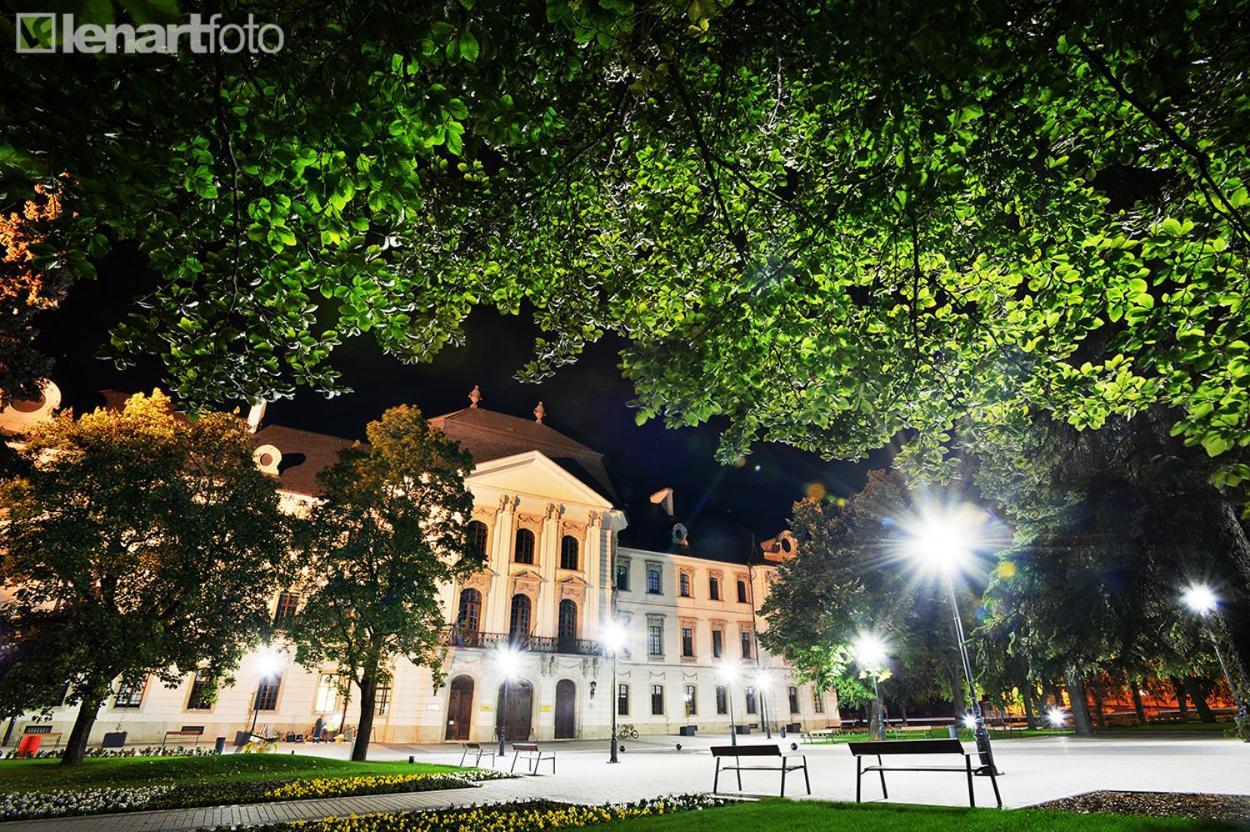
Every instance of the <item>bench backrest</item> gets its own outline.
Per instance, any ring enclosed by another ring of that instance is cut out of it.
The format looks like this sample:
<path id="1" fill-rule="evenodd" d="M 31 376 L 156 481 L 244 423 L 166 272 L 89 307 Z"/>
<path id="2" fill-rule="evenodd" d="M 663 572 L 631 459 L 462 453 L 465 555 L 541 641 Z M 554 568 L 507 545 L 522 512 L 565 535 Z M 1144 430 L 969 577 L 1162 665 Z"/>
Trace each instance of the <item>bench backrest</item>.
<path id="1" fill-rule="evenodd" d="M 178 733 L 193 735 L 202 735 L 205 730 L 205 726 L 182 726 Z"/>
<path id="2" fill-rule="evenodd" d="M 783 756 L 779 747 L 775 745 L 741 745 L 715 746 L 711 747 L 713 757 L 774 756 L 778 757 Z"/>
<path id="3" fill-rule="evenodd" d="M 50 734 L 52 731 L 52 725 L 28 725 L 24 730 L 24 734 Z"/>
<path id="4" fill-rule="evenodd" d="M 514 750 L 518 751 L 533 752 L 537 752 L 539 749 L 537 743 L 513 743 L 512 746 Z"/>
<path id="5" fill-rule="evenodd" d="M 960 739 L 928 739 L 850 742 L 846 744 L 854 756 L 867 755 L 914 754 L 964 754 L 964 749 Z"/>
<path id="6" fill-rule="evenodd" d="M 480 743 L 472 742 L 464 743 L 464 748 L 468 750 L 480 750 L 481 748 Z"/>

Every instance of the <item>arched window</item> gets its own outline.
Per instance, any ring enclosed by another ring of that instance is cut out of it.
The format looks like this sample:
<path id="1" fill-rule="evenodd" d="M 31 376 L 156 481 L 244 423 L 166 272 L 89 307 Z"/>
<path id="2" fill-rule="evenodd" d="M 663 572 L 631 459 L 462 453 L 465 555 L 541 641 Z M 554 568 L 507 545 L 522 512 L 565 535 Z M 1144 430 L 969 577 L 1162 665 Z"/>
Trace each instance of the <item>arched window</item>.
<path id="1" fill-rule="evenodd" d="M 572 647 L 577 638 L 578 625 L 577 618 L 577 605 L 572 599 L 565 599 L 560 602 L 558 612 L 558 639 L 561 652 L 568 652 L 568 648 Z"/>
<path id="2" fill-rule="evenodd" d="M 579 567 L 579 545 L 577 539 L 569 535 L 564 535 L 561 541 L 561 553 L 560 568 L 568 570 L 577 570 Z"/>
<path id="3" fill-rule="evenodd" d="M 481 594 L 477 589 L 467 588 L 461 591 L 457 619 L 457 635 L 467 645 L 473 645 L 476 641 L 480 631 L 481 609 Z"/>
<path id="4" fill-rule="evenodd" d="M 534 534 L 531 530 L 522 528 L 517 531 L 515 540 L 514 557 L 514 562 L 525 564 L 534 564 L 535 538 Z"/>
<path id="5" fill-rule="evenodd" d="M 468 526 L 468 534 L 470 551 L 484 557 L 487 553 L 488 537 L 489 533 L 486 524 L 478 520 L 472 520 Z"/>
<path id="6" fill-rule="evenodd" d="M 531 602 L 528 596 L 518 593 L 512 597 L 511 604 L 509 633 L 512 643 L 524 643 L 528 638 L 530 631 L 531 609 Z"/>

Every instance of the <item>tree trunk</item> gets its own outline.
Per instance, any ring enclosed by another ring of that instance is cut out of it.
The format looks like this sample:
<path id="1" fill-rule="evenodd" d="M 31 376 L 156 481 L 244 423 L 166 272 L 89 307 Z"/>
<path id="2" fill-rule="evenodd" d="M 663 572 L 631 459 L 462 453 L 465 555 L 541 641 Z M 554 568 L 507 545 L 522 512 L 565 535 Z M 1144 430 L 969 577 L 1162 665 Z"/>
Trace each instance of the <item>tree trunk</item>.
<path id="1" fill-rule="evenodd" d="M 61 761 L 61 766 L 75 766 L 81 764 L 84 758 L 90 734 L 96 720 L 99 709 L 105 697 L 99 694 L 85 694 L 80 704 L 79 710 L 69 737 L 67 741 Z"/>
<path id="2" fill-rule="evenodd" d="M 1098 729 L 1105 729 L 1106 725 L 1102 688 L 1099 682 L 1095 681 L 1089 688 L 1094 702 L 1095 712 L 1095 718 Z"/>
<path id="3" fill-rule="evenodd" d="M 1072 712 L 1075 731 L 1078 735 L 1088 737 L 1093 736 L 1093 727 L 1091 723 L 1084 684 L 1080 676 L 1075 669 L 1069 669 L 1066 674 L 1066 683 Z"/>
<path id="4" fill-rule="evenodd" d="M 1187 676 L 1184 681 L 1185 687 L 1189 694 L 1199 715 L 1200 722 L 1207 723 L 1212 723 L 1216 722 L 1215 716 L 1211 711 L 1206 700 L 1206 695 L 1198 681 L 1195 677 Z"/>
<path id="5" fill-rule="evenodd" d="M 903 727 L 908 725 L 908 717 L 906 707 L 904 704 L 899 703 L 899 707 Z"/>
<path id="6" fill-rule="evenodd" d="M 869 704 L 869 727 L 870 739 L 877 740 L 885 740 L 885 733 L 883 721 L 883 715 L 878 701 L 875 697 Z"/>
<path id="7" fill-rule="evenodd" d="M 1140 690 L 1142 685 L 1137 684 L 1134 679 L 1129 678 L 1129 684 L 1137 720 L 1139 725 L 1143 726 L 1147 725 L 1147 717 Z"/>
<path id="8" fill-rule="evenodd" d="M 1034 709 L 1034 701 L 1033 703 L 1034 690 L 1031 684 L 1026 681 L 1021 688 L 1026 725 L 1029 730 L 1033 730 L 1037 728 L 1038 724 Z"/>
<path id="9" fill-rule="evenodd" d="M 1189 722 L 1188 698 L 1183 681 L 1180 677 L 1174 676 L 1170 676 L 1169 681 L 1173 688 L 1177 701 L 1179 717 L 1182 722 Z"/>
<path id="10" fill-rule="evenodd" d="M 362 762 L 367 760 L 368 749 L 371 739 L 372 727 L 375 713 L 378 671 L 375 665 L 373 668 L 364 670 L 359 684 L 360 696 L 360 716 L 351 757 L 352 761 Z"/>

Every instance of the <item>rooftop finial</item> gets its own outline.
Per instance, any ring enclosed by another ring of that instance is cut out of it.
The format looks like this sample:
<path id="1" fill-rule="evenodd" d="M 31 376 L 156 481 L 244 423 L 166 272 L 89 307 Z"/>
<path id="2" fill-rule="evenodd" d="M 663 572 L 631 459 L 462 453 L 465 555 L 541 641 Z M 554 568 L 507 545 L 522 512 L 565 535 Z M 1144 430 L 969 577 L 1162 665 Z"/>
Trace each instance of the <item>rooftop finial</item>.
<path id="1" fill-rule="evenodd" d="M 477 408 L 482 396 L 479 386 L 475 385 L 468 396 L 471 408 Z"/>
<path id="2" fill-rule="evenodd" d="M 533 412 L 536 420 L 539 423 L 543 423 L 545 415 L 545 409 L 543 404 L 540 400 Z"/>

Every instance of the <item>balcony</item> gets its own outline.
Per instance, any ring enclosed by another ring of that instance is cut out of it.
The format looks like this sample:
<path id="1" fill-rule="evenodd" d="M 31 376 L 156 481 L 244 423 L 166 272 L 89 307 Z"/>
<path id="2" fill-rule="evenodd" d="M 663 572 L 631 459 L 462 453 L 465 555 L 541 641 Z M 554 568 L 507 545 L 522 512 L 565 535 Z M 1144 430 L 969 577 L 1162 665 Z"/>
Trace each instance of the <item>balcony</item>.
<path id="1" fill-rule="evenodd" d="M 452 647 L 476 649 L 492 649 L 506 647 L 529 652 L 603 656 L 603 647 L 598 641 L 563 637 L 542 637 L 533 635 L 464 631 L 453 626 L 444 633 L 443 644 Z"/>

